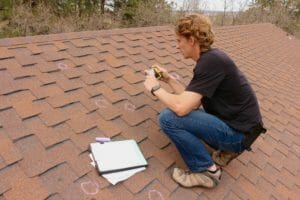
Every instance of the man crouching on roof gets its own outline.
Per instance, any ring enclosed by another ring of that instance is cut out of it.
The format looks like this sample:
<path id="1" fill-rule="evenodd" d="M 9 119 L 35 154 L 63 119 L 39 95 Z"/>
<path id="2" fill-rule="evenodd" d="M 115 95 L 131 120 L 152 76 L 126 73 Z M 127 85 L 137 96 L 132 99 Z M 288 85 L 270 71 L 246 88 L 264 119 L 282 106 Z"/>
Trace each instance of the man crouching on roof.
<path id="1" fill-rule="evenodd" d="M 144 82 L 145 88 L 158 98 L 158 99 L 168 107 L 160 113 L 159 118 L 160 127 L 176 146 L 188 167 L 189 171 L 175 167 L 172 176 L 176 182 L 185 187 L 189 187 L 200 186 L 209 188 L 213 188 L 219 183 L 222 172 L 220 166 L 224 166 L 246 149 L 250 147 L 245 145 L 245 141 L 246 135 L 252 131 L 253 127 L 261 127 L 262 121 L 256 97 L 251 87 L 245 77 L 230 58 L 225 53 L 218 49 L 210 47 L 214 41 L 214 34 L 211 28 L 211 24 L 208 18 L 202 15 L 196 14 L 191 14 L 180 19 L 175 29 L 177 41 L 177 47 L 186 59 L 192 58 L 196 63 L 193 72 L 193 77 L 186 88 L 174 78 L 163 68 L 158 66 L 157 69 L 162 72 L 162 76 L 159 80 L 155 78 L 154 73 L 148 73 Z M 176 94 L 173 94 L 160 87 L 159 81 L 163 81 L 169 84 Z M 217 150 L 211 156 L 205 146 L 205 143 Z M 201 104 L 204 109 L 200 108 Z"/>

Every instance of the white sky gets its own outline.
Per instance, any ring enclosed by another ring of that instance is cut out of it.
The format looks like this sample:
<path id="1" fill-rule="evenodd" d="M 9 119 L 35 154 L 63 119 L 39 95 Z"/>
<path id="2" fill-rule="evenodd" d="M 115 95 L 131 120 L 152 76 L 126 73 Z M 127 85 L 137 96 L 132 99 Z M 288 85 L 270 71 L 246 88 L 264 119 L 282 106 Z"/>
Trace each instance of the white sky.
<path id="1" fill-rule="evenodd" d="M 185 0 L 188 1 L 198 1 L 200 5 L 205 5 L 206 9 L 204 10 L 209 10 L 220 11 L 224 10 L 224 2 L 226 1 L 228 6 L 227 10 L 231 10 L 236 11 L 242 10 L 242 8 L 246 8 L 247 3 L 251 2 L 251 0 Z M 173 2 L 177 4 L 177 9 L 179 9 L 182 7 L 184 0 L 166 0 L 169 2 Z"/>

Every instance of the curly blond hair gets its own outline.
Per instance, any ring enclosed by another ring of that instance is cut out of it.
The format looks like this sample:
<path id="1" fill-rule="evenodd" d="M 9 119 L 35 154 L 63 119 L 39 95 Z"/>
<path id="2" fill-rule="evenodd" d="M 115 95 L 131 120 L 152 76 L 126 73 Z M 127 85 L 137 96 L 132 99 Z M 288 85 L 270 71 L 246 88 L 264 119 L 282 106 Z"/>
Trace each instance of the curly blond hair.
<path id="1" fill-rule="evenodd" d="M 180 35 L 185 37 L 188 38 L 192 36 L 199 42 L 200 48 L 201 53 L 206 52 L 214 42 L 214 34 L 211 27 L 212 27 L 211 23 L 208 17 L 198 14 L 189 14 L 179 19 L 179 20 L 175 28 L 176 35 Z"/>

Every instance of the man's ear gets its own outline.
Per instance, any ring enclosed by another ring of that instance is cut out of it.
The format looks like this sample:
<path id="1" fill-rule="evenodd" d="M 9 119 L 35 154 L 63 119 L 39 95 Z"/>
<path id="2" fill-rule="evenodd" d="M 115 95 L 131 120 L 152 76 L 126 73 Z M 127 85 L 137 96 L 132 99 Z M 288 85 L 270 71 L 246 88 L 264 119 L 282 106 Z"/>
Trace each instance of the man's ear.
<path id="1" fill-rule="evenodd" d="M 188 40 L 191 45 L 194 45 L 196 42 L 195 38 L 192 36 L 190 36 Z"/>

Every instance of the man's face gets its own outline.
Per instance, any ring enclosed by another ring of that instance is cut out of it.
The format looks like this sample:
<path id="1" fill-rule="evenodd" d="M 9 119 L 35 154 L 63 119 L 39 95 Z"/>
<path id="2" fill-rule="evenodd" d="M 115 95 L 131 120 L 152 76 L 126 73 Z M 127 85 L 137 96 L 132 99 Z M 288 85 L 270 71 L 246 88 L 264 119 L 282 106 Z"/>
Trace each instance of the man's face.
<path id="1" fill-rule="evenodd" d="M 176 35 L 177 40 L 177 44 L 176 48 L 179 49 L 183 56 L 183 57 L 187 59 L 188 58 L 192 58 L 194 47 L 194 39 L 193 41 L 192 37 L 188 38 L 185 37 L 180 35 Z"/>

